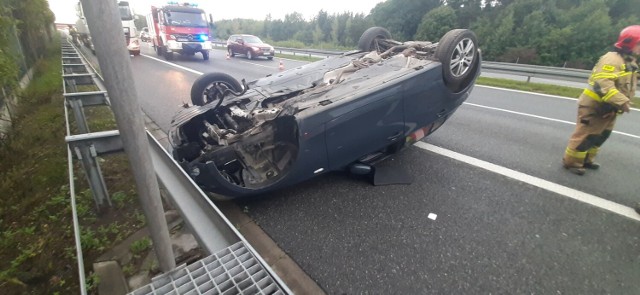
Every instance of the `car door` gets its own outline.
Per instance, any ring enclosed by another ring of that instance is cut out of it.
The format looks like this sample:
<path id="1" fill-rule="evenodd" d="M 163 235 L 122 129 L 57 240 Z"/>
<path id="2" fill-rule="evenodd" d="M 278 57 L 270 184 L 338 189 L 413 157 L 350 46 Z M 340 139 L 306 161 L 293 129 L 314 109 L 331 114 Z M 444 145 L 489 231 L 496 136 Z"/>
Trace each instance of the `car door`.
<path id="1" fill-rule="evenodd" d="M 355 99 L 330 111 L 338 116 L 326 124 L 326 138 L 330 169 L 339 169 L 362 158 L 363 157 L 381 150 L 390 145 L 404 139 L 404 122 L 402 85 L 395 85 Z"/>

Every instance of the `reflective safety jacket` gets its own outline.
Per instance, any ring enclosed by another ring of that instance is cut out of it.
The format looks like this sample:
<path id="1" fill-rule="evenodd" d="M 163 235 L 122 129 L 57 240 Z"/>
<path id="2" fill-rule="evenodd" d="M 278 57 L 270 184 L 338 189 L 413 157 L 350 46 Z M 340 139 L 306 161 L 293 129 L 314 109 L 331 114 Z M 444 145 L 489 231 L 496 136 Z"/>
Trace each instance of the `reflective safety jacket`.
<path id="1" fill-rule="evenodd" d="M 635 94 L 636 87 L 638 80 L 638 65 L 632 56 L 624 55 L 617 52 L 609 52 L 603 55 L 593 69 L 588 81 L 589 87 L 585 89 L 579 99 L 579 105 L 587 107 L 599 108 L 608 107 L 614 111 L 619 110 L 621 106 L 630 100 Z"/>

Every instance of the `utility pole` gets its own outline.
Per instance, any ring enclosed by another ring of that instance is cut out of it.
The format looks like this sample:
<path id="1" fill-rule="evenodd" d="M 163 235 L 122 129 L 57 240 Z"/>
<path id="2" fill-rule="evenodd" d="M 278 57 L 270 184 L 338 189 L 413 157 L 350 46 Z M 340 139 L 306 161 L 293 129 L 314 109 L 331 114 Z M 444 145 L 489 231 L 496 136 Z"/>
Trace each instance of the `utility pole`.
<path id="1" fill-rule="evenodd" d="M 149 152 L 149 145 L 144 126 L 141 107 L 138 102 L 131 64 L 130 57 L 125 46 L 126 42 L 118 8 L 116 0 L 81 0 L 83 8 L 95 48 L 100 67 L 104 76 L 105 83 L 125 151 L 128 157 L 134 176 L 141 205 L 147 220 L 151 237 L 160 268 L 163 272 L 167 272 L 175 268 L 175 259 L 173 254 L 163 208 L 159 191 L 159 187 Z"/>

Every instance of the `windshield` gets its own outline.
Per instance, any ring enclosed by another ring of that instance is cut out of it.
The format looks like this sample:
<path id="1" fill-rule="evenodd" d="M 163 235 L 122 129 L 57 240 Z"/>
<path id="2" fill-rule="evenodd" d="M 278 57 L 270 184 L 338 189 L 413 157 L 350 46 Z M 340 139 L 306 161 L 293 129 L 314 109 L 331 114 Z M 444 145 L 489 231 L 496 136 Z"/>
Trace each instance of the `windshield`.
<path id="1" fill-rule="evenodd" d="M 122 20 L 128 21 L 129 20 L 133 20 L 133 16 L 129 6 L 127 2 L 127 4 L 120 3 L 118 7 L 119 7 L 119 11 L 121 19 Z"/>
<path id="2" fill-rule="evenodd" d="M 263 43 L 263 41 L 257 37 L 253 36 L 244 36 L 243 39 L 245 43 L 257 43 L 255 44 Z"/>
<path id="3" fill-rule="evenodd" d="M 180 12 L 172 11 L 167 13 L 166 12 L 167 25 L 173 26 L 190 27 L 207 27 L 208 25 L 204 13 L 200 13 Z"/>

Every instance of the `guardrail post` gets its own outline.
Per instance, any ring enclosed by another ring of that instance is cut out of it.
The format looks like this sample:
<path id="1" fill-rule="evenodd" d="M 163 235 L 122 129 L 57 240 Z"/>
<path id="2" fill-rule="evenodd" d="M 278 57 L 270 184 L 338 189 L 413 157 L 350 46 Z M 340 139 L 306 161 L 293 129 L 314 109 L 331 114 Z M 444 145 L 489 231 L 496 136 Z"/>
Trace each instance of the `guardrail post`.
<path id="1" fill-rule="evenodd" d="M 82 144 L 78 144 L 74 149 L 77 158 L 81 160 L 83 168 L 92 191 L 98 212 L 101 212 L 105 205 L 105 200 L 108 205 L 112 206 L 106 186 L 97 158 L 95 147 L 92 143 L 84 143 Z"/>

